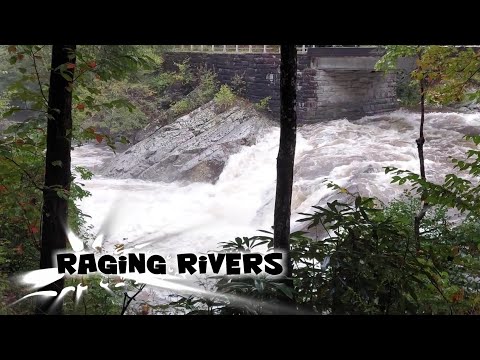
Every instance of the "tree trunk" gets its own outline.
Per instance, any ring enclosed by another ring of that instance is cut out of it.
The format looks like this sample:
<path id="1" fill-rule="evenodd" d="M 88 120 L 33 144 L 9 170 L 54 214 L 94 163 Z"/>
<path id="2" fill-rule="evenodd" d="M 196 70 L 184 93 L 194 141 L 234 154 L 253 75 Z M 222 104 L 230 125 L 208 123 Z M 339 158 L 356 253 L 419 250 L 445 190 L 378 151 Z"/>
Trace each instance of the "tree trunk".
<path id="1" fill-rule="evenodd" d="M 53 45 L 52 54 L 48 107 L 47 143 L 45 175 L 45 185 L 43 193 L 43 201 L 40 268 L 42 269 L 54 267 L 54 258 L 56 251 L 65 249 L 67 242 L 68 193 L 70 189 L 71 175 L 71 141 L 72 119 L 71 113 L 72 107 L 72 95 L 68 80 L 64 78 L 58 69 L 60 65 L 68 63 L 75 64 L 75 59 L 68 56 L 77 49 L 75 45 Z M 63 301 L 55 302 L 56 298 L 50 297 L 46 298 L 38 298 L 36 314 L 62 314 Z M 53 290 L 60 294 L 64 286 L 63 278 L 41 289 L 42 291 Z M 73 78 L 74 69 L 70 69 L 65 74 Z"/>
<path id="2" fill-rule="evenodd" d="M 424 133 L 424 126 L 425 104 L 425 97 L 424 80 L 420 80 L 421 102 L 421 118 L 419 134 L 419 138 L 416 140 L 419 157 L 420 165 L 420 170 L 421 178 L 425 180 L 426 178 L 424 160 L 423 146 L 425 142 Z"/>
<path id="3" fill-rule="evenodd" d="M 280 142 L 277 160 L 277 174 L 276 193 L 274 217 L 274 248 L 282 251 L 286 254 L 288 267 L 286 276 L 291 277 L 292 273 L 292 265 L 289 252 L 291 205 L 293 178 L 294 161 L 296 141 L 296 86 L 297 64 L 297 51 L 295 45 L 281 45 L 280 88 L 280 99 L 281 103 L 280 116 Z"/>
<path id="4" fill-rule="evenodd" d="M 425 88 L 424 79 L 420 80 L 421 102 L 421 117 L 420 126 L 419 137 L 416 141 L 419 158 L 420 168 L 420 174 L 422 179 L 426 180 L 425 166 L 424 161 L 424 155 L 423 148 L 425 141 L 423 129 L 424 129 L 425 102 Z M 426 193 L 423 193 L 421 199 L 422 203 L 422 207 L 414 219 L 414 234 L 416 243 L 416 247 L 417 253 L 421 249 L 420 241 L 420 229 L 421 221 L 425 216 L 429 206 L 425 198 Z"/>

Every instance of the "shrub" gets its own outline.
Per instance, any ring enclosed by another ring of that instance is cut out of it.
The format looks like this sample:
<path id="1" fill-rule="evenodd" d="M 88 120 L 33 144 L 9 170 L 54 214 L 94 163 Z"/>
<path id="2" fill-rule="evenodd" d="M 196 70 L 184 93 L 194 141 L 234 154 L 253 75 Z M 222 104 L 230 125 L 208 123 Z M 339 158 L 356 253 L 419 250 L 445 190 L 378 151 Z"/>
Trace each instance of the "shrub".
<path id="1" fill-rule="evenodd" d="M 257 110 L 262 111 L 267 111 L 271 109 L 269 109 L 269 105 L 271 98 L 271 96 L 267 96 L 269 97 L 264 98 L 254 105 Z"/>
<path id="2" fill-rule="evenodd" d="M 410 107 L 418 105 L 420 102 L 420 89 L 418 81 L 413 81 L 408 74 L 401 75 L 396 87 L 396 94 L 398 99 L 399 99 L 402 106 Z"/>
<path id="3" fill-rule="evenodd" d="M 246 82 L 244 79 L 244 74 L 240 75 L 236 73 L 231 82 L 231 87 L 234 93 L 238 95 L 242 95 L 245 93 L 246 89 Z"/>
<path id="4" fill-rule="evenodd" d="M 185 85 L 189 84 L 195 81 L 195 77 L 190 67 L 188 58 L 180 63 L 175 63 L 178 69 L 177 71 L 171 72 L 163 72 L 159 74 L 154 74 L 148 78 L 148 84 L 156 91 L 161 94 L 165 92 L 168 88 L 176 83 L 181 83 L 179 84 Z"/>
<path id="5" fill-rule="evenodd" d="M 235 104 L 236 98 L 236 96 L 228 85 L 222 85 L 219 90 L 215 95 L 214 99 L 217 107 L 220 111 L 224 111 L 231 107 Z"/>
<path id="6" fill-rule="evenodd" d="M 163 72 L 158 75 L 150 76 L 148 80 L 148 84 L 155 90 L 159 93 L 161 94 L 170 86 L 174 84 L 176 80 L 175 75 L 175 73 L 171 72 Z"/>
<path id="7" fill-rule="evenodd" d="M 174 116 L 181 116 L 190 112 L 199 107 L 212 100 L 217 90 L 218 85 L 215 73 L 209 70 L 201 69 L 198 75 L 198 85 L 184 98 L 173 105 L 170 110 Z"/>
<path id="8" fill-rule="evenodd" d="M 192 82 L 194 80 L 194 76 L 189 64 L 189 59 L 186 59 L 180 63 L 175 63 L 175 64 L 178 68 L 178 72 L 175 73 L 175 80 L 181 82 L 185 84 Z"/>
<path id="9" fill-rule="evenodd" d="M 218 84 L 216 75 L 213 71 L 205 69 L 201 69 L 199 72 L 199 101 L 203 104 L 213 99 L 214 96 L 218 89 Z"/>
<path id="10" fill-rule="evenodd" d="M 174 104 L 171 108 L 171 110 L 175 116 L 179 116 L 188 113 L 193 110 L 195 106 L 190 100 L 186 99 L 182 99 Z"/>

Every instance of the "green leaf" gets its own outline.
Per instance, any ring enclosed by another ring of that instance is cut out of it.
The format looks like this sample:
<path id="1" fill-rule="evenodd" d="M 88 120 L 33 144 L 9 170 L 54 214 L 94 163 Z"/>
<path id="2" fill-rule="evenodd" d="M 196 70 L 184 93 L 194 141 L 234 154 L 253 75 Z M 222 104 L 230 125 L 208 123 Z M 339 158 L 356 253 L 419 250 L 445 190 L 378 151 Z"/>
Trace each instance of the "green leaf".
<path id="1" fill-rule="evenodd" d="M 293 299 L 294 295 L 292 289 L 285 284 L 281 283 L 272 284 L 277 288 L 290 299 Z"/>
<path id="2" fill-rule="evenodd" d="M 67 200 L 69 199 L 67 193 L 62 189 L 56 191 L 57 196 L 63 199 Z"/>
<path id="3" fill-rule="evenodd" d="M 120 141 L 122 144 L 129 144 L 130 142 L 125 136 L 121 136 Z"/>
<path id="4" fill-rule="evenodd" d="M 2 114 L 2 115 L 4 118 L 8 117 L 12 115 L 16 112 L 20 111 L 21 109 L 17 107 L 13 107 L 11 108 Z"/>
<path id="5" fill-rule="evenodd" d="M 70 75 L 66 72 L 62 72 L 60 73 L 63 78 L 69 82 L 72 82 L 73 80 L 72 76 Z"/>
<path id="6" fill-rule="evenodd" d="M 52 164 L 53 166 L 57 166 L 62 167 L 63 163 L 62 165 L 62 161 L 58 160 L 57 161 L 53 161 Z"/>

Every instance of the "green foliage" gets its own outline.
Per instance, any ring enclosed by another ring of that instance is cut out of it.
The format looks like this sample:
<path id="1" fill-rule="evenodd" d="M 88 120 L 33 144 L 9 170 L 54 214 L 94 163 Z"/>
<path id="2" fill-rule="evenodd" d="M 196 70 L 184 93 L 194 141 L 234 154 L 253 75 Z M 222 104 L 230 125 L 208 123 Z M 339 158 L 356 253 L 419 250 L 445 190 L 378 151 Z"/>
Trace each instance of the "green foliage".
<path id="1" fill-rule="evenodd" d="M 77 305 L 75 300 L 76 292 L 71 292 L 70 295 L 65 298 L 64 308 L 65 314 L 70 315 L 121 315 L 124 288 L 115 288 L 115 284 L 119 282 L 119 280 L 114 280 L 104 276 L 97 275 L 95 276 L 84 277 L 80 279 L 67 279 L 65 283 L 65 287 L 70 286 L 76 287 L 79 283 L 82 286 L 88 286 L 87 291 L 83 292 L 79 302 Z M 112 291 L 112 293 L 108 292 L 100 286 L 101 282 L 107 285 Z"/>
<path id="2" fill-rule="evenodd" d="M 82 76 L 90 74 L 95 76 L 87 76 L 86 79 L 93 80 L 97 74 L 101 81 L 120 80 L 133 76 L 143 70 L 149 70 L 153 69 L 161 63 L 161 58 L 152 52 L 152 49 L 145 48 L 140 46 L 130 45 L 91 45 L 87 46 L 82 46 L 77 53 L 77 66 Z"/>
<path id="3" fill-rule="evenodd" d="M 0 303 L 13 301 L 21 295 L 21 289 L 17 289 L 6 280 L 6 275 L 37 269 L 39 262 L 39 245 L 41 230 L 42 196 L 44 183 L 48 85 L 51 50 L 50 46 L 28 45 L 16 46 L 0 47 L 0 61 L 0 69 L 6 76 L 0 82 L 2 96 L 0 106 L 3 118 L 8 117 L 21 110 L 27 110 L 30 116 L 22 122 L 10 126 L 2 132 L 0 140 L 0 221 Z M 76 64 L 67 63 L 54 70 L 60 72 L 70 83 L 67 90 L 73 91 L 75 129 L 73 133 L 74 140 L 95 140 L 101 143 L 104 139 L 113 149 L 116 138 L 97 132 L 85 123 L 89 117 L 110 111 L 111 122 L 128 129 L 131 123 L 123 123 L 126 112 L 134 114 L 134 126 L 142 126 L 146 119 L 135 112 L 135 108 L 122 93 L 131 90 L 126 80 L 133 78 L 132 71 L 138 74 L 144 69 L 151 69 L 161 58 L 153 48 L 125 46 L 79 46 L 76 54 L 71 53 L 71 61 L 76 56 Z M 77 168 L 72 178 L 70 191 L 58 190 L 57 195 L 69 200 L 69 228 L 85 239 L 89 236 L 84 215 L 74 202 L 90 195 L 78 180 L 91 178 L 92 174 L 85 169 Z M 114 81 L 114 86 L 105 85 L 105 81 Z M 126 142 L 125 137 L 119 136 L 119 141 Z M 75 79 L 71 71 L 75 67 Z"/>
<path id="4" fill-rule="evenodd" d="M 44 151 L 46 139 L 46 125 L 44 119 L 40 118 L 32 119 L 28 121 L 10 126 L 3 133 L 4 137 L 0 141 L 0 215 L 2 219 L 0 226 L 0 308 L 3 296 L 6 302 L 12 302 L 23 294 L 22 289 L 18 289 L 6 279 L 7 275 L 16 274 L 20 272 L 38 269 L 41 228 L 42 194 L 45 166 L 44 161 Z M 81 234 L 85 232 L 83 215 L 76 205 L 76 201 L 90 194 L 83 189 L 82 183 L 77 183 L 73 176 L 69 200 L 69 228 Z M 20 313 L 32 311 L 30 307 L 23 304 L 9 311 Z M 91 174 L 84 169 L 77 169 L 83 179 L 87 179 Z"/>
<path id="5" fill-rule="evenodd" d="M 480 96 L 480 91 L 473 86 L 480 80 L 480 59 L 477 52 L 470 48 L 462 48 L 451 46 L 439 46 L 435 45 L 423 46 L 411 46 L 396 45 L 392 46 L 386 46 L 386 53 L 376 64 L 376 70 L 392 71 L 395 67 L 399 58 L 404 57 L 412 57 L 416 58 L 416 65 L 410 75 L 412 79 L 418 82 L 423 80 L 425 87 L 426 100 L 432 104 L 441 105 L 450 104 L 462 101 L 466 99 L 473 100 L 477 100 Z"/>
<path id="6" fill-rule="evenodd" d="M 0 242 L 5 252 L 9 254 L 8 260 L 0 264 L 0 271 L 10 273 L 27 269 L 35 269 L 38 265 L 38 252 L 40 228 L 40 216 L 41 212 L 44 163 L 42 149 L 45 145 L 45 125 L 38 120 L 33 120 L 28 123 L 13 125 L 4 131 L 5 138 L 0 139 L 0 215 L 2 219 L 0 223 Z"/>
<path id="7" fill-rule="evenodd" d="M 270 249 L 273 245 L 272 239 L 267 236 L 256 236 L 251 238 L 245 237 L 242 238 L 238 237 L 233 241 L 223 242 L 219 244 L 223 252 L 241 252 L 250 253 L 255 248 L 267 244 Z M 263 231 L 268 234 L 272 233 L 265 231 Z"/>
<path id="8" fill-rule="evenodd" d="M 241 96 L 245 93 L 246 89 L 246 82 L 244 79 L 245 74 L 244 72 L 241 76 L 237 73 L 236 73 L 232 80 L 230 84 L 231 87 L 233 92 L 238 95 Z"/>
<path id="9" fill-rule="evenodd" d="M 206 70 L 201 70 L 198 76 L 198 83 L 192 91 L 185 97 L 171 106 L 170 110 L 173 116 L 177 117 L 188 113 L 202 105 L 210 101 L 214 96 L 217 89 L 217 84 L 216 75 L 212 71 Z"/>
<path id="10" fill-rule="evenodd" d="M 69 202 L 69 214 L 68 212 L 69 229 L 81 238 L 86 239 L 91 237 L 91 235 L 88 231 L 85 218 L 90 216 L 82 212 L 80 208 L 75 204 L 79 201 L 87 197 L 91 196 L 91 193 L 83 188 L 84 184 L 77 181 L 77 176 L 72 174 L 70 194 L 68 198 Z M 75 167 L 74 171 L 79 174 L 81 180 L 90 180 L 94 174 L 87 169 L 82 167 Z"/>
<path id="11" fill-rule="evenodd" d="M 219 91 L 215 94 L 214 100 L 217 107 L 220 111 L 224 111 L 228 109 L 234 105 L 237 99 L 236 95 L 234 94 L 232 90 L 229 86 L 225 84 L 221 86 Z"/>
<path id="12" fill-rule="evenodd" d="M 194 77 L 189 64 L 189 60 L 187 59 L 180 63 L 175 63 L 175 64 L 178 68 L 178 72 L 173 74 L 173 79 L 177 81 L 179 81 L 184 84 L 188 84 L 194 80 Z"/>
<path id="13" fill-rule="evenodd" d="M 375 65 L 375 69 L 381 71 L 389 71 L 397 69 L 398 59 L 404 57 L 417 57 L 421 51 L 421 47 L 416 45 L 386 45 L 385 48 L 385 53 L 379 60 Z"/>
<path id="14" fill-rule="evenodd" d="M 76 55 L 76 64 L 70 63 L 61 65 L 56 71 L 60 72 L 70 83 L 68 89 L 73 92 L 74 121 L 75 125 L 74 138 L 81 140 L 88 138 L 89 134 L 82 133 L 89 130 L 90 125 L 82 126 L 84 120 L 97 120 L 101 123 L 95 126 L 109 126 L 113 128 L 113 133 L 138 129 L 146 125 L 148 111 L 143 110 L 136 110 L 134 105 L 129 100 L 128 92 L 133 92 L 139 88 L 129 89 L 128 84 L 137 77 L 141 76 L 143 72 L 152 70 L 162 62 L 159 47 L 122 45 L 114 46 L 78 46 L 76 53 L 71 55 L 72 60 Z M 14 105 L 4 116 L 9 116 L 23 108 L 40 113 L 45 110 L 47 101 L 50 58 L 51 47 L 34 45 L 8 46 L 8 59 L 12 67 L 5 71 L 18 74 L 6 85 L 5 90 L 9 92 L 10 103 Z M 107 144 L 114 147 L 115 139 L 104 136 L 107 140 Z M 71 77 L 70 69 L 75 69 L 75 78 Z M 149 96 L 154 94 L 148 88 Z"/>
<path id="15" fill-rule="evenodd" d="M 154 76 L 150 76 L 148 79 L 148 84 L 157 92 L 161 94 L 169 87 L 173 85 L 177 80 L 176 79 L 175 73 L 169 72 L 163 72 L 158 75 Z"/>
<path id="16" fill-rule="evenodd" d="M 176 115 L 182 115 L 190 112 L 191 111 L 195 108 L 195 104 L 193 104 L 191 100 L 187 99 L 182 99 L 174 104 L 171 108 L 171 111 Z"/>
<path id="17" fill-rule="evenodd" d="M 163 72 L 157 75 L 156 73 L 148 78 L 148 84 L 156 91 L 160 94 L 164 93 L 166 89 L 175 84 L 175 83 L 179 83 L 183 85 L 187 85 L 195 81 L 195 77 L 190 67 L 188 59 L 187 59 L 180 63 L 175 63 L 178 69 L 177 71 L 173 72 Z"/>
<path id="18" fill-rule="evenodd" d="M 46 138 L 46 127 L 42 119 L 31 119 L 30 121 L 10 126 L 3 134 L 7 136 L 0 140 L 0 215 L 3 220 L 0 224 L 0 240 L 11 256 L 4 269 L 0 262 L 0 268 L 9 273 L 25 270 L 31 270 L 38 267 L 38 252 L 41 230 L 40 225 L 44 168 L 44 149 Z M 70 204 L 69 219 L 69 225 L 72 230 L 81 231 L 83 224 L 82 214 L 75 204 L 76 201 L 90 195 L 83 187 L 81 183 L 75 182 L 77 177 L 73 176 L 69 199 Z M 85 169 L 77 168 L 81 178 L 86 179 L 91 178 L 91 173 Z"/>
<path id="19" fill-rule="evenodd" d="M 271 98 L 271 96 L 269 96 L 265 98 L 260 100 L 259 102 L 255 104 L 255 108 L 260 111 L 264 111 L 269 110 L 269 105 Z"/>
<path id="20" fill-rule="evenodd" d="M 111 79 L 107 82 L 96 81 L 95 86 L 78 86 L 75 93 L 76 102 L 74 116 L 74 134 L 75 138 L 82 141 L 99 139 L 98 135 L 106 139 L 107 143 L 114 144 L 123 136 L 130 137 L 138 130 L 145 127 L 153 119 L 161 123 L 188 113 L 211 100 L 217 90 L 217 83 L 215 74 L 211 71 L 204 69 L 195 72 L 191 69 L 188 59 L 180 63 L 176 63 L 177 70 L 168 72 L 148 71 L 141 73 L 137 71 L 135 76 L 121 80 Z M 117 99 L 112 103 L 111 98 Z"/>
<path id="21" fill-rule="evenodd" d="M 85 105 L 90 111 L 79 110 L 77 107 L 74 112 L 74 124 L 75 128 L 74 133 L 78 139 L 85 135 L 83 130 L 90 127 L 94 127 L 102 130 L 103 134 L 117 135 L 128 134 L 135 130 L 143 128 L 148 122 L 147 112 L 151 109 L 145 103 L 144 99 L 153 95 L 148 88 L 135 84 L 130 84 L 126 81 L 113 81 L 101 92 L 103 93 L 95 98 L 99 105 L 88 104 L 88 96 Z M 113 101 L 108 100 L 113 98 L 117 100 Z"/>
<path id="22" fill-rule="evenodd" d="M 214 96 L 218 88 L 218 84 L 216 75 L 213 71 L 209 70 L 204 70 L 199 73 L 199 81 L 197 101 L 200 102 L 205 103 L 211 100 Z"/>
<path id="23" fill-rule="evenodd" d="M 4 60 L 8 58 L 9 67 L 5 65 L 5 81 L 0 85 L 3 89 L 4 95 L 8 94 L 8 99 L 10 104 L 9 110 L 3 113 L 3 117 L 8 117 L 22 109 L 28 109 L 38 114 L 45 110 L 47 101 L 46 96 L 48 89 L 45 83 L 47 83 L 49 78 L 49 67 L 51 47 L 47 46 L 20 45 L 18 46 L 2 46 L 4 55 Z"/>
<path id="24" fill-rule="evenodd" d="M 396 93 L 398 99 L 399 99 L 402 106 L 410 107 L 418 105 L 420 102 L 420 89 L 419 85 L 417 81 L 412 81 L 410 75 L 406 74 L 401 80 L 397 82 Z"/>
<path id="25" fill-rule="evenodd" d="M 458 306 L 455 296 L 462 288 L 466 297 L 465 282 L 461 275 L 464 266 L 454 267 L 448 257 L 456 240 L 452 235 L 451 226 L 447 221 L 445 209 L 440 207 L 429 213 L 422 225 L 421 241 L 422 250 L 417 253 L 413 239 L 413 217 L 421 205 L 417 200 L 395 201 L 386 207 L 381 206 L 372 198 L 363 198 L 356 194 L 350 194 L 353 203 L 342 203 L 335 201 L 324 207 L 315 207 L 315 212 L 301 221 L 310 221 L 310 227 L 321 225 L 327 232 L 327 237 L 322 241 L 314 243 L 305 242 L 299 249 L 300 253 L 297 258 L 305 265 L 299 273 L 299 283 L 304 285 L 301 300 L 308 300 L 309 306 L 313 301 L 316 311 L 339 314 L 445 314 L 464 311 Z M 477 265 L 468 268 L 468 276 L 476 275 L 479 271 Z M 305 248 L 311 247 L 310 255 L 305 258 Z M 477 296 L 476 289 L 467 295 L 472 298 Z M 322 265 L 314 267 L 317 261 Z M 308 282 L 317 280 L 320 284 Z"/>

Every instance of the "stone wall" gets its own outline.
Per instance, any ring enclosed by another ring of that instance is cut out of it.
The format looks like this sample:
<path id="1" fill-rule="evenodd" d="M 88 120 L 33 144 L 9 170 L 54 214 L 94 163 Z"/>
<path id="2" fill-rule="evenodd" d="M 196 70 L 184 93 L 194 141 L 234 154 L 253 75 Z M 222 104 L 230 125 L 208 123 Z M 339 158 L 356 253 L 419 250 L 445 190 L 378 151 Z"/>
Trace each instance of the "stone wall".
<path id="1" fill-rule="evenodd" d="M 317 67 L 311 56 L 298 54 L 297 101 L 297 117 L 299 123 L 315 122 L 342 118 L 357 119 L 363 116 L 396 109 L 397 104 L 395 93 L 395 76 L 366 70 L 340 70 L 334 69 L 322 70 Z M 252 102 L 258 102 L 263 99 L 270 96 L 269 106 L 274 116 L 279 116 L 280 102 L 279 80 L 280 70 L 280 54 L 228 54 L 188 53 L 179 52 L 165 54 L 164 70 L 171 71 L 176 69 L 174 62 L 179 63 L 188 58 L 192 68 L 205 67 L 214 71 L 221 83 L 230 84 L 236 75 L 241 76 L 246 83 L 246 87 L 244 96 Z"/>
<path id="2" fill-rule="evenodd" d="M 311 75 L 308 76 L 308 82 L 298 82 L 298 92 L 303 95 L 298 97 L 298 110 L 302 115 L 302 122 L 314 122 L 323 120 L 343 118 L 352 119 L 357 119 L 367 115 L 371 115 L 393 110 L 397 107 L 397 101 L 395 88 L 396 78 L 394 74 L 385 75 L 379 72 L 360 70 L 320 70 L 310 69 Z"/>

